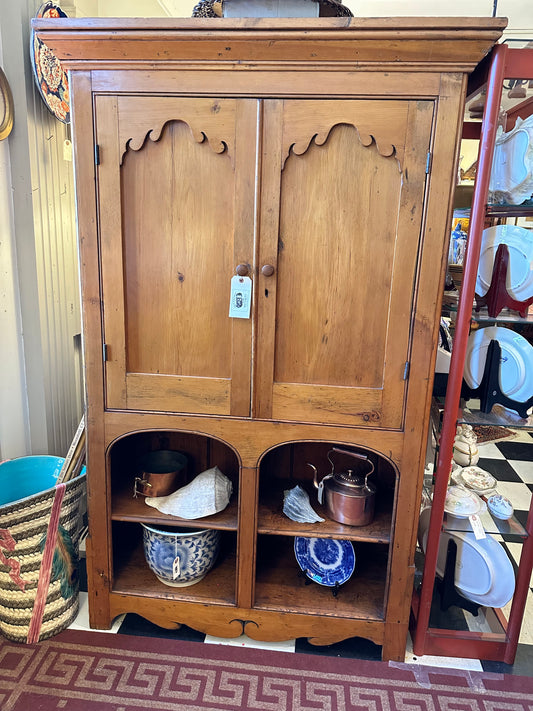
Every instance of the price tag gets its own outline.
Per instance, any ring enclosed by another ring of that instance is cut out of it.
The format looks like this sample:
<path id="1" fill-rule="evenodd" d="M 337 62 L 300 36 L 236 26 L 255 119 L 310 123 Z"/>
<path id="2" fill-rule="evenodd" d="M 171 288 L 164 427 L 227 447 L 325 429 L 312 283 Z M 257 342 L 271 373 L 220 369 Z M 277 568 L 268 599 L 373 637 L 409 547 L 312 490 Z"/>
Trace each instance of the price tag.
<path id="1" fill-rule="evenodd" d="M 179 556 L 176 556 L 173 562 L 173 580 L 175 580 L 180 577 L 181 571 L 181 564 Z"/>
<path id="2" fill-rule="evenodd" d="M 233 276 L 231 280 L 231 288 L 230 301 L 229 316 L 233 318 L 242 318 L 247 319 L 250 317 L 251 305 L 252 281 L 250 277 L 244 276 Z"/>
<path id="3" fill-rule="evenodd" d="M 468 517 L 473 530 L 476 540 L 478 540 L 486 538 L 486 534 L 482 523 L 478 515 L 475 514 Z"/>

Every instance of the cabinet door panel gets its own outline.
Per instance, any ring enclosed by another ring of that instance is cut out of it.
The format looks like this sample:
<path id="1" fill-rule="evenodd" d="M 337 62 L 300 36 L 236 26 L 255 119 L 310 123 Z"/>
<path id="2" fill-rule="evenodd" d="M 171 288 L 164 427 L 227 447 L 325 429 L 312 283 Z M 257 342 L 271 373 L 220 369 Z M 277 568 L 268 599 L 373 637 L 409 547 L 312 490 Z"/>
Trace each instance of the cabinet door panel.
<path id="1" fill-rule="evenodd" d="M 274 229 L 266 220 L 260 239 L 262 259 L 276 260 L 276 279 L 270 279 L 267 298 L 259 288 L 259 320 L 271 318 L 273 298 L 276 302 L 276 330 L 262 326 L 264 338 L 270 337 L 270 353 L 273 358 L 271 392 L 266 377 L 260 378 L 261 367 L 270 368 L 266 360 L 258 364 L 259 373 L 256 406 L 262 416 L 332 423 L 400 427 L 403 416 L 411 319 L 424 198 L 426 157 L 429 146 L 432 118 L 432 102 L 364 101 L 295 101 L 278 102 L 265 110 L 278 114 L 276 131 L 265 128 L 264 156 L 273 173 L 278 166 L 279 221 Z M 274 209 L 273 198 L 262 200 L 262 209 Z M 281 147 L 276 159 L 276 140 Z"/>
<path id="2" fill-rule="evenodd" d="M 228 318 L 230 283 L 237 264 L 253 262 L 256 102 L 248 101 L 155 97 L 97 97 L 97 127 L 101 158 L 98 173 L 104 302 L 104 336 L 108 352 L 106 367 L 108 407 L 219 414 L 250 415 L 250 382 L 251 321 Z"/>

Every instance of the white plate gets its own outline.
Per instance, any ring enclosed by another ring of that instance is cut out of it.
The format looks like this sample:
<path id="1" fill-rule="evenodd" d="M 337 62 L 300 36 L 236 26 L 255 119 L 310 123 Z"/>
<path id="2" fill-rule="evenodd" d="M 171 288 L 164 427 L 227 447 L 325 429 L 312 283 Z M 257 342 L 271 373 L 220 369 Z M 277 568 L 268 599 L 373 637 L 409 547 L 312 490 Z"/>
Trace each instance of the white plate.
<path id="1" fill-rule="evenodd" d="M 494 583 L 495 571 L 491 558 L 487 554 L 485 548 L 480 545 L 472 532 L 442 531 L 440 538 L 436 570 L 437 574 L 442 578 L 444 576 L 449 539 L 453 539 L 457 546 L 455 574 L 455 587 L 465 598 L 472 599 L 472 595 L 481 596 L 489 593 Z M 425 553 L 427 541 L 428 530 L 422 535 L 422 547 Z"/>
<path id="2" fill-rule="evenodd" d="M 495 572 L 492 586 L 488 593 L 482 594 L 471 593 L 467 597 L 472 601 L 485 607 L 502 608 L 512 599 L 515 588 L 515 576 L 513 566 L 502 545 L 490 535 L 478 542 L 485 552 L 486 557 L 490 560 Z"/>
<path id="3" fill-rule="evenodd" d="M 497 480 L 488 472 L 477 466 L 468 466 L 452 473 L 452 479 L 457 483 L 479 494 L 488 491 L 494 490 L 497 484 Z"/>
<path id="4" fill-rule="evenodd" d="M 533 394 L 533 348 L 525 338 L 510 329 L 498 326 L 492 326 L 472 332 L 468 340 L 464 372 L 464 379 L 471 388 L 477 388 L 481 382 L 484 370 L 489 345 L 491 340 L 498 340 L 501 349 L 500 386 L 503 393 L 517 401 L 524 402 Z"/>
<path id="5" fill-rule="evenodd" d="M 533 191 L 533 116 L 529 116 L 524 120 L 518 118 L 512 130 L 504 133 L 501 126 L 498 130 L 495 143 L 493 161 L 490 179 L 489 190 L 492 199 L 496 202 L 504 202 L 516 205 L 520 204 L 530 197 Z"/>
<path id="6" fill-rule="evenodd" d="M 441 534 L 437 564 L 437 573 L 442 577 L 444 573 L 448 542 L 451 536 L 457 544 L 456 573 L 455 587 L 466 598 L 483 606 L 500 608 L 505 606 L 511 599 L 514 593 L 515 585 L 514 569 L 502 545 L 489 534 L 485 539 L 476 540 L 473 532 L 446 531 Z M 431 509 L 426 507 L 421 513 L 419 523 L 419 541 L 424 552 L 426 548 L 429 522 Z M 487 579 L 489 579 L 488 589 L 484 592 L 479 592 L 487 587 Z"/>
<path id="7" fill-rule="evenodd" d="M 500 244 L 507 244 L 509 253 L 509 263 L 506 284 L 507 290 L 511 297 L 517 300 L 524 301 L 533 295 L 533 232 L 528 229 L 513 225 L 498 225 L 483 230 L 476 286 L 476 293 L 482 297 L 486 294 L 490 286 L 495 258 L 497 249 Z"/>

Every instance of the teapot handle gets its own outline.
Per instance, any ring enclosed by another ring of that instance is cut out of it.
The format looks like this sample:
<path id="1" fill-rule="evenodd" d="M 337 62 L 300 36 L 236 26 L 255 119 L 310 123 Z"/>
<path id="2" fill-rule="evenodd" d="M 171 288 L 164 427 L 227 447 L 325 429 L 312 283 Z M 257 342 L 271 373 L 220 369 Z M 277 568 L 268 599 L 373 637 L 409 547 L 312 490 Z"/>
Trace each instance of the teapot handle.
<path id="1" fill-rule="evenodd" d="M 333 447 L 328 453 L 328 457 L 329 459 L 329 454 L 333 452 L 338 453 L 344 454 L 356 458 L 366 460 L 369 458 L 365 455 L 361 454 L 342 449 L 341 448 Z"/>
<path id="2" fill-rule="evenodd" d="M 338 453 L 350 456 L 359 459 L 367 461 L 370 466 L 370 469 L 365 476 L 365 489 L 367 486 L 367 480 L 369 476 L 373 473 L 374 469 L 374 464 L 370 461 L 368 459 L 367 455 L 357 453 L 342 449 L 340 448 L 334 447 L 329 450 L 327 457 L 331 464 L 332 468 L 331 473 L 333 474 L 334 470 L 334 466 L 333 462 L 330 457 L 330 453 Z"/>

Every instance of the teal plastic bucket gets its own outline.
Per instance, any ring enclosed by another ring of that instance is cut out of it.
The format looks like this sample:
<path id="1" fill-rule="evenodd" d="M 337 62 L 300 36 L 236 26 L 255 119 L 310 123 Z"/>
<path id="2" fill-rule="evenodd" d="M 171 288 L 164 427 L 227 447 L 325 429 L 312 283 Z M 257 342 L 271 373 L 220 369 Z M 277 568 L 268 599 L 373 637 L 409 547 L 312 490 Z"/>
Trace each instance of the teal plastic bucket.
<path id="1" fill-rule="evenodd" d="M 17 458 L 0 463 L 0 506 L 29 497 L 44 491 L 56 485 L 58 475 L 64 462 L 64 458 L 48 455 L 36 455 Z"/>

